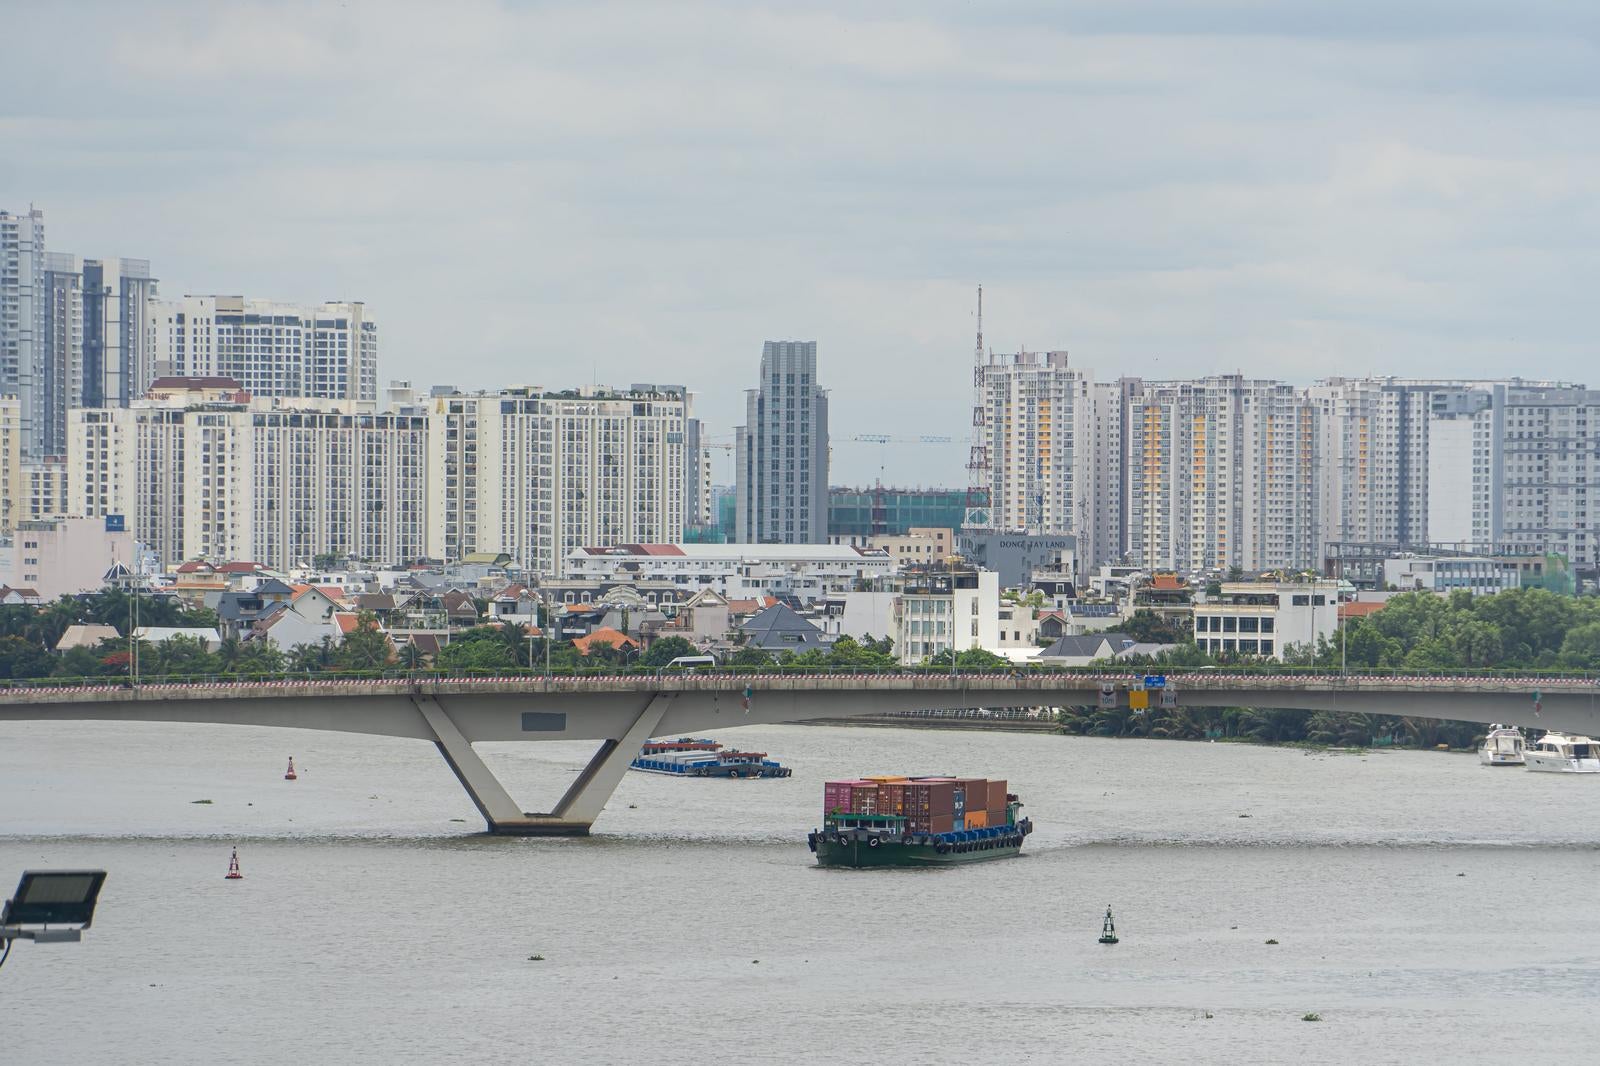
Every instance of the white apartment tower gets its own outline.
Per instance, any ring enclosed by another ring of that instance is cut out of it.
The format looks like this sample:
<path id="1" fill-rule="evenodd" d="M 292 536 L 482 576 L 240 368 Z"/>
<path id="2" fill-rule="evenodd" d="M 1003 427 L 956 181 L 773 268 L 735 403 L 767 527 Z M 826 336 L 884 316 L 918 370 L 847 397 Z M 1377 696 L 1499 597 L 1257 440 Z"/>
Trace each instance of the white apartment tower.
<path id="1" fill-rule="evenodd" d="M 360 302 L 334 302 L 311 306 L 278 303 L 235 296 L 189 296 L 178 300 L 154 302 L 150 310 L 151 345 L 156 376 L 230 377 L 256 397 L 298 397 L 376 402 L 377 398 L 378 324 Z"/>
<path id="2" fill-rule="evenodd" d="M 736 429 L 736 541 L 743 543 L 826 544 L 828 487 L 828 397 L 817 381 L 817 342 L 767 341 L 762 351 L 759 388 L 747 391 L 747 424 Z"/>
<path id="3" fill-rule="evenodd" d="M 17 396 L 23 453 L 29 457 L 43 454 L 38 427 L 45 419 L 45 341 L 46 321 L 44 227 L 42 211 L 32 208 L 25 214 L 14 214 L 0 209 L 0 395 Z"/>
<path id="4" fill-rule="evenodd" d="M 1594 444 L 1600 433 L 1600 392 L 1576 386 L 1501 384 L 1494 387 L 1495 420 L 1482 436 L 1489 466 L 1484 489 L 1493 523 L 1487 543 L 1497 548 L 1564 554 L 1575 567 L 1591 568 L 1600 563 L 1600 455 Z"/>
<path id="5" fill-rule="evenodd" d="M 509 389 L 493 394 L 435 396 L 429 417 L 428 478 L 430 490 L 428 554 L 453 561 L 473 552 L 506 552 L 522 566 L 545 576 L 563 577 L 567 557 L 575 548 L 633 543 L 667 543 L 681 541 L 685 525 L 687 467 L 686 433 L 692 410 L 691 395 L 677 386 L 637 386 L 627 392 L 601 388 L 552 393 L 531 387 Z"/>
<path id="6" fill-rule="evenodd" d="M 1316 406 L 1291 386 L 1232 374 L 1180 382 L 1146 382 L 1124 378 L 1126 534 L 1131 561 L 1145 567 L 1188 571 L 1223 570 L 1235 566 L 1250 570 L 1311 567 L 1318 564 L 1316 533 L 1318 461 Z"/>
<path id="7" fill-rule="evenodd" d="M 378 564 L 404 564 L 424 556 L 426 420 L 423 416 L 358 413 L 353 402 L 243 400 L 232 382 L 225 386 L 167 390 L 162 398 L 137 401 L 129 408 L 75 409 L 69 419 L 67 467 L 69 513 L 76 516 L 123 515 L 136 538 L 155 552 L 164 567 L 192 559 L 259 562 L 278 569 L 310 565 L 316 555 L 330 553 Z"/>
<path id="8" fill-rule="evenodd" d="M 1068 534 L 1078 536 L 1081 544 L 1093 537 L 1096 525 L 1094 481 L 1096 429 L 1092 373 L 1070 366 L 1067 352 L 991 354 L 982 370 L 985 392 L 985 426 L 991 466 L 990 518 L 993 528 L 1040 534 Z"/>

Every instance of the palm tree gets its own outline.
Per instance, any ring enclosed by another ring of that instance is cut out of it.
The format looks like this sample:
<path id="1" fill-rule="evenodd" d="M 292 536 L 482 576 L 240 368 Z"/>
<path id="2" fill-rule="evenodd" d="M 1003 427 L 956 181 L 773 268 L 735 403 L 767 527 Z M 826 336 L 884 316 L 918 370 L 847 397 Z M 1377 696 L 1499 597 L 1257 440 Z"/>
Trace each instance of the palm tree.
<path id="1" fill-rule="evenodd" d="M 527 631 L 523 624 L 507 620 L 498 627 L 497 637 L 509 647 L 514 662 L 524 666 L 532 666 L 528 660 L 529 646 Z"/>

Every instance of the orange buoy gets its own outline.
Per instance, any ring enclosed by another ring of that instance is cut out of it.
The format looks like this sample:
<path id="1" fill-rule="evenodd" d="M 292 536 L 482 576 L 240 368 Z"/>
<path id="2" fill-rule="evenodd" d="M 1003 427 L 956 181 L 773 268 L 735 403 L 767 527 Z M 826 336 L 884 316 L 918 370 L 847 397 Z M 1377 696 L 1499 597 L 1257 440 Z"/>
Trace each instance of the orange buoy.
<path id="1" fill-rule="evenodd" d="M 287 771 L 283 778 L 290 781 L 297 780 L 297 774 L 294 765 L 292 755 L 289 758 Z"/>
<path id="2" fill-rule="evenodd" d="M 242 879 L 243 875 L 239 867 L 239 863 L 237 853 L 237 847 L 234 847 L 230 860 L 229 867 L 225 879 L 231 880 Z"/>

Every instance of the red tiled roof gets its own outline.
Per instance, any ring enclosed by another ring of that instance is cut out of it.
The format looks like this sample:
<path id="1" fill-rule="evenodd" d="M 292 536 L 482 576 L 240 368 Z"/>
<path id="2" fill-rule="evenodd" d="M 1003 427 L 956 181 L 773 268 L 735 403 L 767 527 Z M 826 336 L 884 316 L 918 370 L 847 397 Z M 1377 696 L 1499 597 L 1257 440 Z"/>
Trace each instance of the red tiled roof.
<path id="1" fill-rule="evenodd" d="M 1385 602 L 1348 602 L 1339 604 L 1338 615 L 1340 619 L 1365 617 L 1377 612 L 1385 606 Z"/>
<path id="2" fill-rule="evenodd" d="M 583 637 L 575 638 L 572 643 L 579 650 L 580 654 L 587 655 L 591 644 L 596 641 L 605 643 L 616 649 L 627 647 L 639 647 L 638 641 L 611 627 L 602 627 Z"/>
<path id="3" fill-rule="evenodd" d="M 1156 574 L 1152 582 L 1152 588 L 1165 591 L 1177 591 L 1188 587 L 1173 574 Z"/>

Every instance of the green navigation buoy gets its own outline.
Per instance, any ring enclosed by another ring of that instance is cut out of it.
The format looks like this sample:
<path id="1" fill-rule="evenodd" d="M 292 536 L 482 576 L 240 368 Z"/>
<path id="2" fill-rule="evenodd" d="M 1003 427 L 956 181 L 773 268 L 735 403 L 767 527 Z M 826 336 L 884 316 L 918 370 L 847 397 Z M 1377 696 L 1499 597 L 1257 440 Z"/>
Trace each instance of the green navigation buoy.
<path id="1" fill-rule="evenodd" d="M 1115 944 L 1120 941 L 1116 933 L 1111 909 L 1108 905 L 1104 921 L 1102 934 L 1099 938 L 1099 944 Z"/>

